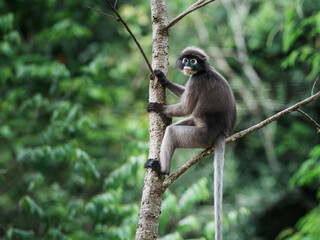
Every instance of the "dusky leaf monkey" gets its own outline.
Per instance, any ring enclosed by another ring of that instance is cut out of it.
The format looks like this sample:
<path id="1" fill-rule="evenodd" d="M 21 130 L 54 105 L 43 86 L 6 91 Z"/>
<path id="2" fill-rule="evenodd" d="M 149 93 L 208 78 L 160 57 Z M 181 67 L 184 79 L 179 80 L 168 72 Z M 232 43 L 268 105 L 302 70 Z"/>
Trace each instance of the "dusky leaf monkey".
<path id="1" fill-rule="evenodd" d="M 236 107 L 233 93 L 227 81 L 209 64 L 209 58 L 205 52 L 199 48 L 193 47 L 187 47 L 181 53 L 176 63 L 177 67 L 182 70 L 185 75 L 191 75 L 185 86 L 178 85 L 168 80 L 162 71 L 156 69 L 154 72 L 161 84 L 181 99 L 179 103 L 167 106 L 160 103 L 152 102 L 148 104 L 147 109 L 148 113 L 152 111 L 158 113 L 162 118 L 167 126 L 160 150 L 160 162 L 156 159 L 148 159 L 145 165 L 146 168 L 151 168 L 159 174 L 166 175 L 170 175 L 170 169 L 172 156 L 176 148 L 207 148 L 215 146 L 214 169 L 214 196 L 215 218 L 215 240 L 222 240 L 222 197 L 223 175 L 225 140 L 232 132 L 236 117 Z M 193 115 L 170 126 L 172 117 L 178 117 L 192 115 Z"/>

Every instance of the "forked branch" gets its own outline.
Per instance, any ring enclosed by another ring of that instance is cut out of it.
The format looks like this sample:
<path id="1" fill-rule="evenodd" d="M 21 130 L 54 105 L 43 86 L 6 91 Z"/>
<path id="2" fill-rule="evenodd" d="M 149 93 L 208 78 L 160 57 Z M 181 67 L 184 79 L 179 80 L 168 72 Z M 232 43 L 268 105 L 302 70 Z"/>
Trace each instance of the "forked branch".
<path id="1" fill-rule="evenodd" d="M 168 23 L 168 25 L 164 28 L 167 29 L 168 29 L 175 25 L 177 23 L 184 17 L 194 11 L 216 0 L 198 0 L 198 1 L 191 5 L 190 7 L 180 14 L 178 16 Z"/>
<path id="2" fill-rule="evenodd" d="M 319 92 L 306 99 L 301 101 L 290 107 L 276 114 L 257 124 L 249 128 L 235 134 L 226 139 L 227 143 L 235 141 L 238 139 L 243 137 L 259 129 L 288 114 L 294 111 L 297 111 L 300 107 L 309 103 L 315 100 L 320 97 L 320 90 Z M 212 147 L 205 150 L 187 162 L 182 166 L 168 178 L 163 182 L 163 188 L 167 188 L 179 177 L 192 166 L 204 157 L 210 154 L 214 151 L 214 147 Z"/>
<path id="3" fill-rule="evenodd" d="M 320 133 L 320 125 L 309 115 L 300 109 L 297 109 L 297 111 L 303 115 L 311 121 L 315 126 L 317 130 L 317 133 Z"/>
<path id="4" fill-rule="evenodd" d="M 133 33 L 132 32 L 125 21 L 123 19 L 118 12 L 115 7 L 116 7 L 117 1 L 116 1 L 114 5 L 112 4 L 110 0 L 106 0 L 106 1 L 110 8 L 116 15 L 116 17 L 102 12 L 93 8 L 89 6 L 87 6 L 88 8 L 101 14 L 105 16 L 113 18 L 122 23 L 122 24 L 130 35 L 136 44 L 140 51 L 151 73 L 154 79 L 156 78 L 153 72 L 153 70 L 149 61 L 140 44 Z"/>

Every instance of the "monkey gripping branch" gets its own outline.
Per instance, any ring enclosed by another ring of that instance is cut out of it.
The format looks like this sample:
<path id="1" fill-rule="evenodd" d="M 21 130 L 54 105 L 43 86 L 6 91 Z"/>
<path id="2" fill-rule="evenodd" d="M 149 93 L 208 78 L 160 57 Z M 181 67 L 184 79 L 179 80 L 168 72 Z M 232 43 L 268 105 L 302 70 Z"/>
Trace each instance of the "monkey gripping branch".
<path id="1" fill-rule="evenodd" d="M 91 9 L 109 17 L 111 17 L 122 23 L 135 42 L 146 62 L 155 81 L 151 80 L 149 90 L 149 104 L 148 109 L 150 113 L 150 135 L 149 158 L 154 160 L 159 159 L 160 151 L 160 144 L 163 138 L 166 127 L 170 121 L 166 115 L 173 116 L 177 113 L 177 109 L 169 114 L 170 110 L 165 110 L 166 95 L 165 86 L 177 95 L 181 97 L 183 93 L 188 87 L 178 86 L 166 79 L 168 66 L 169 32 L 171 28 L 187 15 L 196 10 L 214 1 L 215 0 L 199 0 L 171 21 L 167 19 L 166 0 L 150 0 L 151 7 L 152 27 L 153 36 L 152 39 L 152 67 L 139 43 L 125 22 L 116 10 L 116 3 L 112 4 L 110 0 L 105 0 L 111 9 L 112 9 L 116 16 L 103 13 L 97 10 Z M 145 177 L 139 217 L 139 221 L 136 234 L 136 240 L 141 239 L 151 240 L 157 238 L 159 219 L 163 195 L 167 188 L 180 176 L 201 159 L 214 151 L 214 146 L 208 148 L 187 162 L 165 180 L 162 173 L 168 174 L 170 169 L 171 155 L 163 164 L 167 164 L 162 170 L 158 161 L 151 161 L 150 166 L 152 168 L 147 168 Z M 228 137 L 227 133 L 223 134 L 226 139 L 223 138 L 223 144 L 235 141 L 240 138 L 249 134 L 294 111 L 298 111 L 308 118 L 316 127 L 320 133 L 320 126 L 308 115 L 298 108 L 320 98 L 320 90 L 319 92 L 300 102 L 247 129 Z M 180 59 L 183 69 L 186 73 L 191 75 L 190 80 L 195 73 L 204 69 L 211 72 L 203 62 L 207 56 L 201 52 L 195 57 L 191 54 Z M 221 228 L 216 235 L 216 240 L 222 239 Z M 186 119 L 184 124 L 195 124 L 195 120 Z M 233 126 L 234 119 L 232 110 L 229 119 L 231 119 L 231 124 L 229 128 Z M 219 79 L 222 77 L 222 83 L 224 82 L 223 77 L 214 71 L 215 77 Z M 215 198 L 222 198 L 222 183 L 219 192 L 220 196 L 215 196 Z M 194 111 L 185 111 L 184 116 Z M 154 72 L 153 69 L 159 69 L 161 72 Z M 232 104 L 226 107 L 232 109 Z M 210 113 L 209 109 L 204 113 Z M 188 141 L 189 145 L 194 143 Z M 211 141 L 213 146 L 215 141 Z M 158 165 L 155 167 L 151 164 Z M 216 212 L 221 210 L 215 209 Z M 202 147 L 206 146 L 201 144 Z"/>

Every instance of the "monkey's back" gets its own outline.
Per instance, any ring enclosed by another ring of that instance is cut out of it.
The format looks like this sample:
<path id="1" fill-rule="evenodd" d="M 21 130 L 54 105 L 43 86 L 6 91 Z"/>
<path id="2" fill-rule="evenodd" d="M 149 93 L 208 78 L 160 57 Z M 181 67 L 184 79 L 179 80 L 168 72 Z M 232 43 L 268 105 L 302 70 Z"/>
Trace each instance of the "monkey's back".
<path id="1" fill-rule="evenodd" d="M 190 82 L 189 87 L 192 88 L 193 96 L 197 97 L 197 102 L 193 111 L 193 116 L 197 119 L 204 123 L 208 129 L 208 133 L 210 136 L 211 141 L 210 142 L 214 141 L 218 137 L 222 135 L 226 137 L 230 136 L 236 119 L 236 109 L 234 97 L 233 93 L 227 81 L 217 72 L 213 68 L 208 71 L 204 73 L 200 73 L 193 76 L 189 79 Z"/>

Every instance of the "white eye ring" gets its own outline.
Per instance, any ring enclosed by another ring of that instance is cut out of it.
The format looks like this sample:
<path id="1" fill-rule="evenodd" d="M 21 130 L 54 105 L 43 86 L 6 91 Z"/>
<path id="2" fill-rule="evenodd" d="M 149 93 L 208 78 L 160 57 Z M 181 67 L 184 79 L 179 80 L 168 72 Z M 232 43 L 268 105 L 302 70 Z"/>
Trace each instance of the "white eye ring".
<path id="1" fill-rule="evenodd" d="M 188 62 L 188 59 L 187 58 L 183 58 L 182 63 L 184 63 L 184 64 Z"/>
<path id="2" fill-rule="evenodd" d="M 191 59 L 190 62 L 192 64 L 197 64 L 197 60 L 195 59 Z"/>

